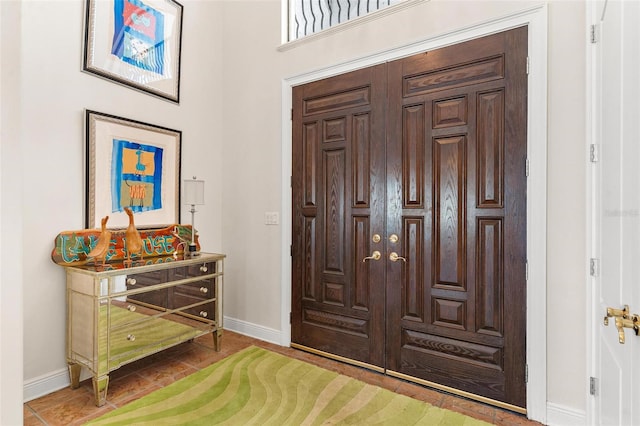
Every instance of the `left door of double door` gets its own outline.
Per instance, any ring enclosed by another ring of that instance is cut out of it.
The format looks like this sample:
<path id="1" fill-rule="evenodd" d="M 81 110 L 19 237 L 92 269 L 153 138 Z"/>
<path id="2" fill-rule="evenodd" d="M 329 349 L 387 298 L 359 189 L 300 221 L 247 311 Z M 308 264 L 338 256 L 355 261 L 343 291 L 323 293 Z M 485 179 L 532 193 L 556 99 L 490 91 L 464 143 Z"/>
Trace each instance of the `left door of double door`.
<path id="1" fill-rule="evenodd" d="M 384 242 L 386 189 L 385 154 L 387 67 L 383 64 L 293 89 L 294 116 L 293 143 L 293 248 L 292 295 L 292 341 L 295 345 L 332 354 L 380 371 L 385 367 L 385 262 L 381 259 L 384 252 Z"/>

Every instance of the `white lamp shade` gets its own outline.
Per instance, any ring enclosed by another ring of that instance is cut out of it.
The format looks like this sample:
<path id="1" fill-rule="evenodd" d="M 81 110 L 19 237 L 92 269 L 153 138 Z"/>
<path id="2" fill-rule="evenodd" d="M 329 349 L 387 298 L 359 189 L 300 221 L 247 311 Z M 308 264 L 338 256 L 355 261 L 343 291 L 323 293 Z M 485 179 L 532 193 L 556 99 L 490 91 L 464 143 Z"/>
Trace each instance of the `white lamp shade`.
<path id="1" fill-rule="evenodd" d="M 184 180 L 183 192 L 184 198 L 183 203 L 191 205 L 204 205 L 204 180 L 198 180 L 194 179 L 192 180 Z"/>

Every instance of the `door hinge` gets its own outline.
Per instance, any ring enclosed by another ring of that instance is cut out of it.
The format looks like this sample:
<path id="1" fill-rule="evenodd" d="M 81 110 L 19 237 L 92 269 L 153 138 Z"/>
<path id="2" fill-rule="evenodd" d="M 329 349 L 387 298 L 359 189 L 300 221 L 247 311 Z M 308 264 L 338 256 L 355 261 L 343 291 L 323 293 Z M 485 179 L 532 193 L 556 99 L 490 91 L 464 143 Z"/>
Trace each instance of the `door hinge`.
<path id="1" fill-rule="evenodd" d="M 593 277 L 597 277 L 599 273 L 599 260 L 596 258 L 591 258 L 590 261 L 590 275 Z"/>
<path id="2" fill-rule="evenodd" d="M 531 57 L 527 56 L 526 61 L 526 74 L 528 75 L 530 71 L 530 58 Z"/>
<path id="3" fill-rule="evenodd" d="M 528 261 L 525 261 L 525 279 L 527 282 L 529 277 L 528 268 Z"/>
<path id="4" fill-rule="evenodd" d="M 294 256 L 293 255 L 293 247 L 291 243 L 290 248 L 290 257 Z"/>
<path id="5" fill-rule="evenodd" d="M 528 157 L 525 161 L 525 173 L 526 177 L 529 177 L 530 171 L 530 163 Z"/>
<path id="6" fill-rule="evenodd" d="M 589 381 L 590 385 L 590 391 L 589 389 L 590 395 L 595 396 L 596 394 L 597 387 L 596 378 L 592 377 L 591 376 Z"/>
<path id="7" fill-rule="evenodd" d="M 596 24 L 592 24 L 590 27 L 590 33 L 589 38 L 590 36 L 590 42 L 593 44 L 597 43 L 597 26 Z"/>
<path id="8" fill-rule="evenodd" d="M 289 323 L 292 324 L 292 312 L 290 312 L 289 319 Z"/>
<path id="9" fill-rule="evenodd" d="M 597 145 L 593 144 L 591 144 L 590 147 L 590 160 L 593 164 L 594 163 L 598 162 L 599 158 L 598 148 Z"/>
<path id="10" fill-rule="evenodd" d="M 294 113 L 293 112 L 293 108 L 291 108 L 291 119 L 293 122 Z"/>
<path id="11" fill-rule="evenodd" d="M 525 364 L 525 383 L 528 383 L 528 364 Z"/>

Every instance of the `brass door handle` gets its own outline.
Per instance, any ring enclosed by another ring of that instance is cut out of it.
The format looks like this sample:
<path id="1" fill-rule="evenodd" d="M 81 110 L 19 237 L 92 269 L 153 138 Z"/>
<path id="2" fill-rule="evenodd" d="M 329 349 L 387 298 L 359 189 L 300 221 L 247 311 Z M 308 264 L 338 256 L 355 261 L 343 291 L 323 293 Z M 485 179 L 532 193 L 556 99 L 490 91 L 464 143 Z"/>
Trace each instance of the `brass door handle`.
<path id="1" fill-rule="evenodd" d="M 362 261 L 363 263 L 367 261 L 368 260 L 378 260 L 381 258 L 381 254 L 380 251 L 377 250 L 373 251 L 373 252 L 371 256 L 364 257 Z"/>
<path id="2" fill-rule="evenodd" d="M 640 319 L 637 315 L 633 315 L 631 319 L 627 319 L 619 317 L 616 317 L 615 321 L 616 327 L 618 331 L 619 341 L 620 345 L 625 343 L 625 335 L 624 328 L 630 328 L 634 330 L 636 336 L 638 336 L 640 332 Z"/>
<path id="3" fill-rule="evenodd" d="M 391 252 L 389 256 L 389 258 L 392 262 L 396 262 L 399 260 L 401 260 L 406 263 L 406 258 L 400 256 L 395 252 Z"/>
<path id="4" fill-rule="evenodd" d="M 607 306 L 607 310 L 606 315 L 604 318 L 604 326 L 608 325 L 608 321 L 610 317 L 620 317 L 626 319 L 628 316 L 630 310 L 628 305 L 624 305 L 623 309 L 615 309 Z"/>
<path id="5" fill-rule="evenodd" d="M 617 309 L 609 307 L 607 309 L 606 315 L 604 318 L 604 325 L 608 326 L 610 317 L 615 318 L 615 324 L 618 332 L 619 344 L 625 344 L 625 335 L 624 328 L 629 328 L 633 329 L 636 335 L 640 335 L 640 316 L 635 314 L 631 315 L 630 310 L 628 305 L 624 305 L 623 309 Z"/>

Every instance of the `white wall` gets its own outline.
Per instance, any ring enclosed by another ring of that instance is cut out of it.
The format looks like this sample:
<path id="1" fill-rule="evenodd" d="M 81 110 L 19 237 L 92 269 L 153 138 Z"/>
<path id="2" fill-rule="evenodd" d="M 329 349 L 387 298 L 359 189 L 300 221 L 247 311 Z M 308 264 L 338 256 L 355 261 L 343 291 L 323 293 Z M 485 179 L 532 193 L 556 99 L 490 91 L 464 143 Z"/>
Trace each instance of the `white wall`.
<path id="1" fill-rule="evenodd" d="M 49 260 L 54 238 L 60 231 L 83 228 L 84 190 L 84 159 L 83 110 L 87 108 L 183 130 L 183 176 L 197 175 L 207 181 L 206 203 L 196 217 L 204 249 L 228 254 L 225 273 L 225 316 L 278 334 L 284 308 L 281 302 L 282 226 L 264 225 L 265 211 L 279 211 L 282 205 L 281 134 L 281 84 L 284 79 L 398 47 L 539 4 L 535 1 L 470 1 L 432 0 L 396 14 L 279 52 L 280 39 L 280 0 L 232 1 L 182 0 L 185 7 L 182 61 L 182 98 L 179 106 L 81 72 L 83 0 L 22 1 L 21 54 L 11 57 L 21 76 L 19 90 L 2 91 L 2 223 L 12 216 L 23 223 L 16 236 L 24 242 L 24 252 L 17 255 L 21 268 L 8 269 L 15 286 L 24 293 L 24 381 L 28 385 L 56 374 L 65 375 L 64 343 L 65 309 L 63 270 Z M 585 296 L 584 221 L 585 165 L 583 161 L 584 118 L 585 54 L 584 3 L 563 1 L 549 3 L 549 25 L 548 234 L 548 400 L 581 413 L 585 408 Z M 22 144 L 22 153 L 5 158 L 6 107 L 19 105 L 20 126 L 15 133 Z M 5 189 L 5 163 L 9 161 L 14 181 L 20 181 L 26 190 L 19 215 L 10 213 L 6 203 L 19 195 Z M 6 284 L 7 246 L 3 226 L 2 263 L 2 289 Z M 2 325 L 6 309 L 5 290 L 0 294 Z M 564 327 L 567 317 L 576 319 L 570 329 Z M 2 83 L 6 80 L 6 62 L 2 62 Z M 8 351 L 4 347 L 0 355 L 0 368 Z M 7 37 L 2 33 L 3 60 Z M 186 206 L 182 212 L 185 223 L 189 220 Z M 4 367 L 0 392 L 5 388 Z"/>
<path id="2" fill-rule="evenodd" d="M 183 1 L 186 11 L 184 15 L 180 105 L 156 98 L 124 86 L 81 72 L 84 11 L 84 1 L 22 1 L 21 26 L 22 54 L 12 66 L 21 74 L 21 85 L 17 100 L 21 102 L 20 140 L 23 148 L 22 166 L 12 182 L 22 183 L 25 190 L 22 212 L 23 227 L 22 238 L 25 244 L 24 262 L 22 266 L 24 299 L 24 378 L 27 383 L 40 380 L 53 373 L 66 374 L 65 347 L 65 287 L 64 270 L 52 262 L 50 257 L 55 237 L 60 231 L 84 228 L 85 161 L 84 108 L 182 130 L 182 175 L 187 178 L 196 175 L 206 181 L 205 205 L 198 208 L 196 227 L 201 235 L 201 244 L 204 251 L 222 251 L 221 233 L 222 127 L 222 48 L 220 2 Z M 182 206 L 183 223 L 190 223 L 188 207 Z M 12 99 L 3 99 L 3 107 L 13 105 Z"/>
<path id="3" fill-rule="evenodd" d="M 586 338 L 587 330 L 583 320 L 586 314 L 587 292 L 586 225 L 587 215 L 585 210 L 586 200 L 587 164 L 585 108 L 586 98 L 586 42 L 587 38 L 586 9 L 584 2 L 560 1 L 551 3 L 549 7 L 549 37 L 548 124 L 548 247 L 547 280 L 548 373 L 548 400 L 553 402 L 582 410 L 586 410 L 587 384 Z M 578 327 L 565 328 L 560 324 L 567 324 L 567 319 Z"/>
<path id="4" fill-rule="evenodd" d="M 21 114 L 19 90 L 20 74 L 16 68 L 11 65 L 20 58 L 21 38 L 19 32 L 20 3 L 16 2 L 0 2 L 0 379 L 0 425 L 22 425 L 23 354 L 22 293 L 24 248 L 27 246 L 23 243 L 22 197 L 21 170 L 22 150 L 19 128 Z"/>

